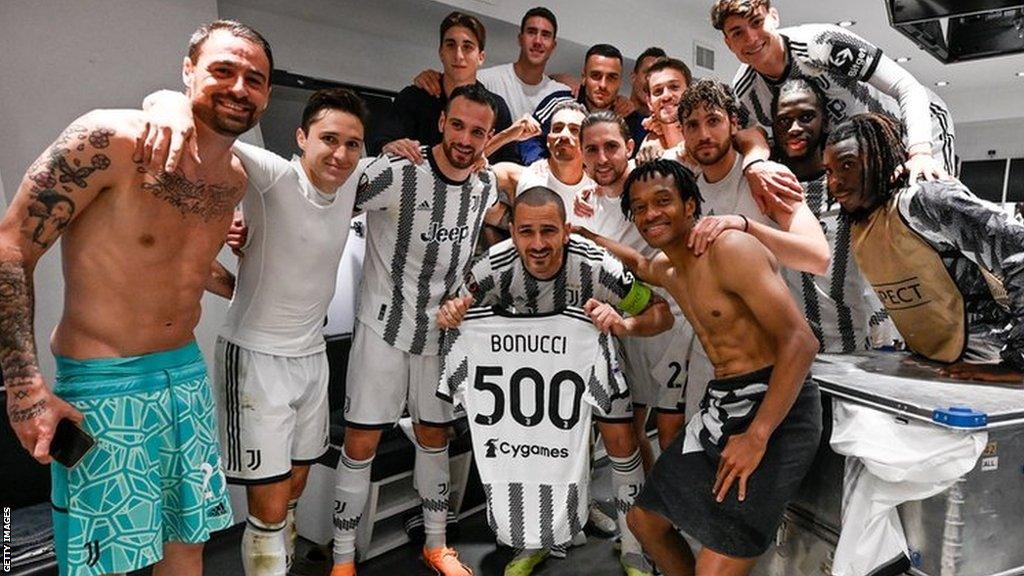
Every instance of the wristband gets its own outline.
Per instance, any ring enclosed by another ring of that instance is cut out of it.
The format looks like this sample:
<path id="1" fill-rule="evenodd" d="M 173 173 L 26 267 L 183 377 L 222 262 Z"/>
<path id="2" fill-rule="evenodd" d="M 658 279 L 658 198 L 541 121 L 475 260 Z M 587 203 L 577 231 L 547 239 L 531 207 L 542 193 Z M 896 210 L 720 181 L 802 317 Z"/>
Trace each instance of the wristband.
<path id="1" fill-rule="evenodd" d="M 742 172 L 745 176 L 750 167 L 758 163 L 764 162 L 767 160 L 763 159 L 755 159 L 747 164 L 743 167 Z"/>
<path id="2" fill-rule="evenodd" d="M 744 224 L 743 228 L 743 232 L 748 232 L 749 226 L 749 222 L 746 216 L 741 214 L 739 215 L 743 220 Z"/>

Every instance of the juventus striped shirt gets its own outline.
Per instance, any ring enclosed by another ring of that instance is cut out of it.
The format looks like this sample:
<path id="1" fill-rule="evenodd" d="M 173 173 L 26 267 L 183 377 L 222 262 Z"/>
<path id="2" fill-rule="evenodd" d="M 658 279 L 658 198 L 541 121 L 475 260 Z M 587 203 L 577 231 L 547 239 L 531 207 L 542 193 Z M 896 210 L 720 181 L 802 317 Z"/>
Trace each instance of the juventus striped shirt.
<path id="1" fill-rule="evenodd" d="M 357 318 L 392 346 L 416 355 L 438 355 L 440 334 L 435 316 L 442 301 L 457 288 L 458 282 L 466 275 L 486 210 L 497 200 L 496 180 L 489 170 L 473 174 L 463 182 L 451 181 L 445 177 L 437 166 L 430 148 L 424 147 L 420 152 L 427 161 L 419 166 L 403 158 L 383 154 L 366 167 L 356 193 L 356 207 L 367 212 L 366 252 Z"/>
<path id="2" fill-rule="evenodd" d="M 573 309 L 542 316 L 503 316 L 490 309 L 470 310 L 458 329 L 446 331 L 438 396 L 463 406 L 469 419 L 474 454 L 487 498 L 488 520 L 499 541 L 517 548 L 539 548 L 565 544 L 586 524 L 589 474 L 589 437 L 592 409 L 606 414 L 613 398 L 625 394 L 626 386 L 613 359 L 612 339 L 600 333 L 582 311 Z"/>

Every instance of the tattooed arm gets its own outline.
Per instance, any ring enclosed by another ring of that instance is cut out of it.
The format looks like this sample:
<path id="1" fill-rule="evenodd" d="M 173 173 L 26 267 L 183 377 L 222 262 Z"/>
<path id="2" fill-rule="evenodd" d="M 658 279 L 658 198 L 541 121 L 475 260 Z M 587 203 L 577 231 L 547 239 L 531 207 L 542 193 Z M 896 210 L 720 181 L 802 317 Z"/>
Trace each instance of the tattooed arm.
<path id="1" fill-rule="evenodd" d="M 29 168 L 9 208 L 0 223 L 0 362 L 7 391 L 7 409 L 11 425 L 24 448 L 41 463 L 49 463 L 49 445 L 58 422 L 65 417 L 80 423 L 83 415 L 50 392 L 39 371 L 34 335 L 34 299 L 33 276 L 36 263 L 74 220 L 102 190 L 114 184 L 117 171 L 134 169 L 130 164 L 132 141 L 121 142 L 110 121 L 118 113 L 94 111 L 73 122 Z"/>

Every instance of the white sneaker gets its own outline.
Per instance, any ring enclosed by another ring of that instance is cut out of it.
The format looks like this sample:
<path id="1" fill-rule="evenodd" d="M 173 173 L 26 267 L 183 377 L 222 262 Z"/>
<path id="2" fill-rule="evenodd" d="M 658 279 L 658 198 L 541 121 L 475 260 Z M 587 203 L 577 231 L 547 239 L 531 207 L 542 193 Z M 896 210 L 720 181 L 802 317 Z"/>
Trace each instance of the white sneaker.
<path id="1" fill-rule="evenodd" d="M 588 521 L 588 526 L 601 535 L 607 537 L 616 534 L 618 526 L 616 520 L 604 512 L 598 505 L 596 501 L 591 500 L 589 504 Z"/>

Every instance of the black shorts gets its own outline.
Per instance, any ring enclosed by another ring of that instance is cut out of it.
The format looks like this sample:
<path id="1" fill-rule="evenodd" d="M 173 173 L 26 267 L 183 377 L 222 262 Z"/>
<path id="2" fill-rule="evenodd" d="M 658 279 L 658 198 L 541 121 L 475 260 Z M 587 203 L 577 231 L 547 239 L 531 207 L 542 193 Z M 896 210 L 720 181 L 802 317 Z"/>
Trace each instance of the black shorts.
<path id="1" fill-rule="evenodd" d="M 740 503 L 737 498 L 738 483 L 734 483 L 724 501 L 719 504 L 712 493 L 721 452 L 730 435 L 744 432 L 760 405 L 766 386 L 771 367 L 749 374 L 710 382 L 699 413 L 658 459 L 636 501 L 638 507 L 660 514 L 704 546 L 721 554 L 739 558 L 751 558 L 761 555 L 769 548 L 787 504 L 795 495 L 816 454 L 822 427 L 821 403 L 817 385 L 808 377 L 790 411 L 769 439 L 765 454 L 758 467 L 748 479 L 746 499 Z M 743 408 L 738 414 L 720 401 L 734 396 L 733 391 L 754 390 L 753 394 L 742 397 Z M 709 432 L 707 424 L 709 413 L 712 421 L 720 419 L 722 433 Z"/>

